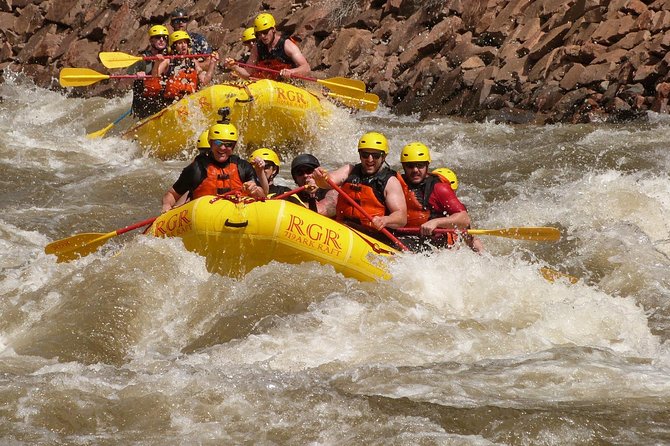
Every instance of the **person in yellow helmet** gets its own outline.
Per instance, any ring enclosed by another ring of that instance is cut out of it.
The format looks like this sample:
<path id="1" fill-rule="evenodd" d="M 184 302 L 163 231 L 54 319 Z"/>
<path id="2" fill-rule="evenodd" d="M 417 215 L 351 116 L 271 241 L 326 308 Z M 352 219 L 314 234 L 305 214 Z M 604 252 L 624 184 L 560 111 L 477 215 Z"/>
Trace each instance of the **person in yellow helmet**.
<path id="1" fill-rule="evenodd" d="M 250 50 L 250 56 L 247 63 L 279 72 L 279 77 L 289 78 L 293 75 L 306 76 L 311 70 L 310 66 L 296 43 L 297 40 L 277 31 L 275 19 L 270 13 L 261 13 L 254 19 L 254 29 L 256 44 Z M 227 58 L 225 62 L 226 67 L 235 71 L 239 76 L 247 79 L 251 76 L 278 79 L 277 75 L 262 70 L 252 69 L 248 70 L 235 64 L 235 60 Z"/>
<path id="2" fill-rule="evenodd" d="M 229 192 L 235 192 L 256 198 L 265 198 L 269 190 L 267 179 L 264 173 L 264 163 L 262 159 L 254 160 L 254 165 L 232 153 L 239 138 L 237 129 L 233 124 L 225 123 L 218 123 L 211 126 L 208 131 L 208 137 L 210 148 L 208 152 L 197 156 L 193 162 L 183 169 L 178 179 L 162 198 L 162 211 L 165 212 L 173 207 L 185 193 L 192 199 L 210 195 L 222 195 Z"/>
<path id="3" fill-rule="evenodd" d="M 267 148 L 261 148 L 252 152 L 249 158 L 250 163 L 258 162 L 257 158 L 264 162 L 264 167 L 263 171 L 268 183 L 269 189 L 268 196 L 270 197 L 282 194 L 291 190 L 289 187 L 274 184 L 274 179 L 278 174 L 281 163 L 279 157 L 275 151 Z"/>
<path id="4" fill-rule="evenodd" d="M 458 234 L 450 233 L 436 235 L 434 231 L 438 228 L 459 229 L 466 229 L 470 226 L 471 220 L 466 208 L 457 197 L 450 182 L 443 182 L 440 176 L 429 172 L 431 157 L 429 148 L 421 142 L 413 142 L 406 145 L 401 151 L 400 160 L 404 171 L 399 177 L 406 199 L 408 216 L 407 221 L 407 227 L 418 228 L 421 237 L 430 237 L 430 245 L 424 244 L 424 240 L 408 237 L 401 237 L 404 243 L 413 250 L 421 250 L 433 246 L 452 246 L 458 239 Z"/>
<path id="5" fill-rule="evenodd" d="M 151 61 L 140 60 L 128 68 L 128 74 L 134 74 L 140 77 L 133 82 L 133 92 L 132 109 L 133 115 L 140 119 L 142 119 L 156 113 L 165 107 L 167 104 L 163 97 L 163 85 L 159 77 L 150 77 L 155 63 Z M 148 29 L 149 46 L 145 51 L 141 52 L 141 56 L 150 56 L 163 55 L 167 54 L 169 31 L 164 25 L 153 25 Z"/>
<path id="6" fill-rule="evenodd" d="M 158 63 L 154 65 L 153 74 L 164 78 L 165 87 L 162 95 L 169 103 L 178 100 L 185 95 L 192 94 L 211 81 L 219 58 L 217 53 L 213 52 L 206 62 L 201 62 L 193 58 L 181 58 L 163 59 L 161 55 L 158 56 Z M 169 37 L 170 50 L 173 55 L 189 55 L 191 51 L 191 37 L 186 31 L 174 31 Z"/>
<path id="7" fill-rule="evenodd" d="M 358 202 L 368 215 L 372 217 L 372 221 L 368 220 L 363 213 L 356 209 L 341 193 L 338 197 L 336 209 L 336 219 L 381 240 L 386 241 L 384 236 L 379 231 L 384 228 L 394 229 L 405 226 L 407 219 L 407 207 L 402 188 L 395 171 L 391 170 L 385 163 L 389 149 L 386 137 L 379 132 L 368 132 L 359 139 L 358 146 L 359 164 L 348 164 L 330 173 L 319 167 L 314 172 L 313 176 L 319 188 L 330 189 L 327 177 L 341 187 L 342 191 Z"/>

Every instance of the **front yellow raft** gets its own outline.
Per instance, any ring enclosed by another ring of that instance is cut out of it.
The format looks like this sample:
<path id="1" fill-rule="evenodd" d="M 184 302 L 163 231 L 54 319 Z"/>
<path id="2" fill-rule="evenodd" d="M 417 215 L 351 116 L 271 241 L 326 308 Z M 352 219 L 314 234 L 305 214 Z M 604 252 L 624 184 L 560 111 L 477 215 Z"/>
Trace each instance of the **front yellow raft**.
<path id="1" fill-rule="evenodd" d="M 198 253 L 206 258 L 208 271 L 239 278 L 255 267 L 274 261 L 295 264 L 310 261 L 331 265 L 343 275 L 365 281 L 388 279 L 387 261 L 396 251 L 390 247 L 303 207 L 284 200 L 237 202 L 220 197 L 208 196 L 189 202 L 158 217 L 148 231 L 156 237 L 181 237 L 187 249 Z"/>
<path id="2" fill-rule="evenodd" d="M 191 151 L 199 134 L 219 119 L 218 109 L 228 107 L 230 111 L 229 119 L 239 128 L 241 140 L 247 147 L 272 146 L 289 146 L 303 144 L 317 133 L 322 119 L 329 114 L 333 105 L 309 91 L 290 84 L 265 79 L 256 81 L 244 81 L 210 86 L 184 98 L 140 122 L 124 133 L 124 137 L 135 139 L 144 148 L 149 150 L 151 154 L 160 158 L 170 158 L 180 155 L 184 149 Z"/>

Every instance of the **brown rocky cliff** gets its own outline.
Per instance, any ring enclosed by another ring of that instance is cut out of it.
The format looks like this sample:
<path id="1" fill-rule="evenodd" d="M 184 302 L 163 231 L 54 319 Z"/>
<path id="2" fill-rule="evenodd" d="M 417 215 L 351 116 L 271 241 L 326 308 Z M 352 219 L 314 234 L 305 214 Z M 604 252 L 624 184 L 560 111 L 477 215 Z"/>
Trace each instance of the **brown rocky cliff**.
<path id="1" fill-rule="evenodd" d="M 670 90 L 668 49 L 670 45 L 670 0 L 267 0 L 263 1 L 189 0 L 0 0 L 0 69 L 22 71 L 35 79 L 38 85 L 57 88 L 58 71 L 63 67 L 87 67 L 108 74 L 97 58 L 99 51 L 120 51 L 136 54 L 148 44 L 146 31 L 149 25 L 168 22 L 169 13 L 179 6 L 188 9 L 197 23 L 191 23 L 223 56 L 240 57 L 242 50 L 239 40 L 242 31 L 261 10 L 271 12 L 277 19 L 279 28 L 302 37 L 301 47 L 317 77 L 345 76 L 363 79 L 382 102 L 397 112 L 448 115 L 519 122 L 584 122 L 635 118 L 650 110 L 667 113 Z M 71 89 L 72 94 L 112 94 L 119 91 L 115 81 L 105 81 L 86 88 Z"/>

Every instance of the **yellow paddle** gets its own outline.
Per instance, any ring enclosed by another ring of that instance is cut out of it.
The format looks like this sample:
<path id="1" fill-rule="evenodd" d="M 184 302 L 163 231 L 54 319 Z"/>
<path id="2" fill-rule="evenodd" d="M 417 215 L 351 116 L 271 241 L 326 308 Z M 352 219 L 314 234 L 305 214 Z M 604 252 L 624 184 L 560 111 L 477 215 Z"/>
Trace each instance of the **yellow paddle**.
<path id="1" fill-rule="evenodd" d="M 366 91 L 366 87 L 365 83 L 359 80 L 351 79 L 343 77 L 337 77 L 326 79 L 318 79 L 294 74 L 289 77 L 318 83 L 328 88 L 335 94 L 357 98 L 365 96 Z M 238 65 L 251 68 L 262 71 L 274 73 L 278 75 L 281 71 L 236 61 L 235 63 Z"/>
<path id="2" fill-rule="evenodd" d="M 99 58 L 104 66 L 107 68 L 125 68 L 143 60 L 158 60 L 158 56 L 136 56 L 121 52 L 99 52 Z M 164 55 L 163 59 L 188 58 L 199 58 L 210 57 L 212 54 L 188 54 L 186 55 Z"/>
<path id="3" fill-rule="evenodd" d="M 371 112 L 375 111 L 377 109 L 379 101 L 379 97 L 375 94 L 371 93 L 365 93 L 362 97 L 358 98 L 337 94 L 331 92 L 327 95 L 334 99 L 347 107 L 359 109 Z"/>
<path id="4" fill-rule="evenodd" d="M 91 133 L 87 134 L 87 137 L 92 139 L 99 138 L 103 137 L 107 132 L 132 112 L 132 109 L 130 109 L 125 112 L 113 122 L 102 129 Z"/>
<path id="5" fill-rule="evenodd" d="M 473 235 L 486 235 L 533 241 L 558 241 L 560 238 L 560 232 L 557 228 L 549 227 L 510 227 L 512 228 L 494 229 L 469 229 L 465 230 L 455 229 L 439 228 L 434 230 L 435 233 L 445 233 L 454 232 L 467 233 Z M 398 228 L 393 231 L 408 234 L 420 234 L 420 228 L 416 227 L 408 227 L 404 228 Z"/>
<path id="6" fill-rule="evenodd" d="M 559 279 L 565 279 L 572 284 L 576 284 L 579 280 L 579 278 L 547 267 L 541 267 L 540 272 L 545 279 L 550 282 L 554 282 Z"/>
<path id="7" fill-rule="evenodd" d="M 79 234 L 50 243 L 45 248 L 45 253 L 57 255 L 57 262 L 68 262 L 88 255 L 94 252 L 109 239 L 116 236 L 150 224 L 158 217 L 153 217 L 148 219 L 120 229 L 107 233 L 85 233 Z"/>
<path id="8" fill-rule="evenodd" d="M 103 80 L 112 79 L 120 79 L 124 78 L 129 79 L 136 79 L 142 77 L 137 75 L 106 75 L 87 68 L 64 68 L 60 71 L 59 80 L 61 86 L 66 87 L 88 86 Z M 144 76 L 141 78 L 148 78 L 152 76 Z"/>

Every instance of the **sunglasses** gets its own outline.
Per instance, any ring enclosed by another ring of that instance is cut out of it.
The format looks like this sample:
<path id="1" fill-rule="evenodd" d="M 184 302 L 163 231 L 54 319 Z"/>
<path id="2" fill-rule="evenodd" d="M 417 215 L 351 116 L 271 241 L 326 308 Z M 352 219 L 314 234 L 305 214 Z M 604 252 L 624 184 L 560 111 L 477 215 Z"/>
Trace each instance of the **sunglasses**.
<path id="1" fill-rule="evenodd" d="M 180 19 L 175 19 L 171 21 L 171 23 L 176 24 L 180 24 L 187 23 L 188 21 L 188 19 L 178 18 Z"/>
<path id="2" fill-rule="evenodd" d="M 382 152 L 374 151 L 376 152 L 359 151 L 359 157 L 362 159 L 367 159 L 371 157 L 375 160 L 377 160 L 381 158 L 383 154 Z"/>
<path id="3" fill-rule="evenodd" d="M 223 146 L 227 148 L 234 148 L 236 144 L 236 142 L 232 141 L 227 141 L 218 139 L 216 140 L 210 140 L 210 146 L 215 146 L 220 147 L 218 146 Z"/>
<path id="4" fill-rule="evenodd" d="M 257 35 L 264 36 L 268 34 L 272 29 L 273 28 L 270 28 L 263 31 L 260 31 L 254 33 Z"/>
<path id="5" fill-rule="evenodd" d="M 415 168 L 420 170 L 424 169 L 428 167 L 428 163 L 426 162 L 405 162 L 401 164 L 403 165 L 403 167 L 408 169 L 410 170 Z"/>
<path id="6" fill-rule="evenodd" d="M 168 36 L 153 36 L 150 38 L 158 40 L 166 40 L 166 41 L 168 40 Z"/>
<path id="7" fill-rule="evenodd" d="M 301 168 L 299 167 L 294 170 L 296 176 L 300 176 L 312 174 L 313 173 L 315 169 L 313 168 L 307 167 Z"/>

